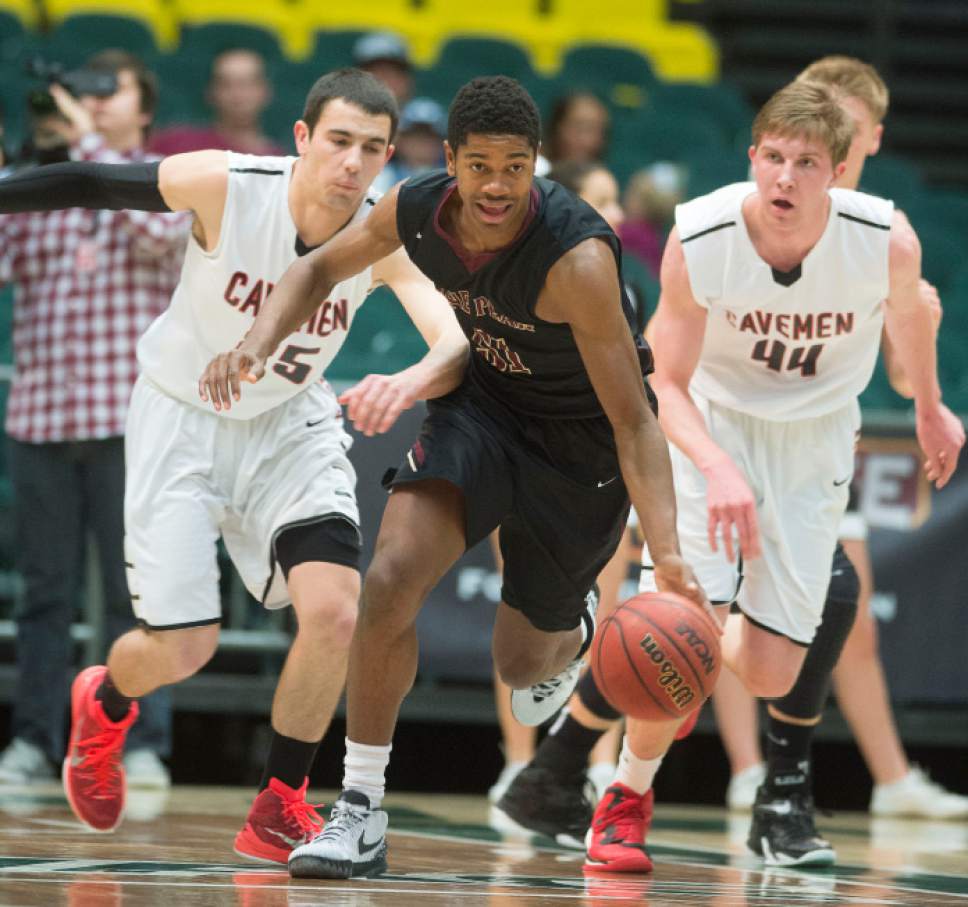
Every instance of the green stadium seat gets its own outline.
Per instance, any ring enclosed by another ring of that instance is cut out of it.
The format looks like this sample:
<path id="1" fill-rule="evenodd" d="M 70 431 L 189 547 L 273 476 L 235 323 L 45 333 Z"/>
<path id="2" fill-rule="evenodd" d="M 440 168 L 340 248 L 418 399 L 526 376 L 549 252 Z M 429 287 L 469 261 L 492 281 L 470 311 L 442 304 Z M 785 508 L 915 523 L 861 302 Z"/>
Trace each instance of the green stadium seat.
<path id="1" fill-rule="evenodd" d="M 717 123 L 723 134 L 725 142 L 733 146 L 739 139 L 745 146 L 749 144 L 750 128 L 756 112 L 735 86 L 723 83 L 704 85 L 688 83 L 660 83 L 651 90 L 650 98 L 653 108 L 673 114 L 684 114 L 704 118 Z"/>
<path id="2" fill-rule="evenodd" d="M 731 183 L 747 181 L 749 177 L 749 160 L 743 152 L 732 147 L 688 150 L 682 160 L 687 171 L 686 198 L 693 198 L 706 194 Z"/>
<path id="3" fill-rule="evenodd" d="M 868 193 L 893 200 L 898 208 L 905 209 L 914 202 L 923 191 L 923 185 L 921 173 L 918 167 L 906 159 L 882 152 L 866 160 L 859 189 Z"/>
<path id="4" fill-rule="evenodd" d="M 648 93 L 658 83 L 649 60 L 636 51 L 626 48 L 604 45 L 584 44 L 572 47 L 564 56 L 559 77 L 562 81 L 571 85 L 573 89 L 586 88 L 601 92 L 613 106 L 632 108 L 646 106 Z"/>
<path id="5" fill-rule="evenodd" d="M 945 291 L 958 271 L 964 256 L 964 236 L 955 235 L 943 226 L 932 222 L 924 222 L 919 219 L 912 221 L 920 240 L 922 252 L 922 275 L 937 287 L 942 297 L 942 303 L 945 303 Z"/>
<path id="6" fill-rule="evenodd" d="M 354 65 L 353 48 L 356 42 L 365 32 L 356 30 L 320 30 L 315 33 L 313 49 L 307 62 L 316 66 L 319 70 L 320 75 L 330 70 Z"/>
<path id="7" fill-rule="evenodd" d="M 246 48 L 262 54 L 271 75 L 277 63 L 283 59 L 282 47 L 276 34 L 263 28 L 243 22 L 220 21 L 183 26 L 176 60 L 196 70 L 201 66 L 207 75 L 212 58 L 222 51 L 231 48 Z"/>
<path id="8" fill-rule="evenodd" d="M 495 38 L 464 37 L 459 35 L 449 39 L 443 46 L 437 60 L 424 81 L 439 80 L 450 87 L 451 97 L 464 83 L 477 76 L 504 75 L 526 82 L 535 79 L 535 74 L 527 51 L 519 45 Z"/>
<path id="9" fill-rule="evenodd" d="M 673 115 L 658 111 L 646 111 L 614 117 L 607 160 L 620 182 L 624 182 L 633 172 L 655 161 L 662 160 L 685 162 L 698 155 L 721 154 L 725 160 L 732 152 L 725 146 L 718 126 L 709 120 L 694 117 Z"/>
<path id="10" fill-rule="evenodd" d="M 48 35 L 42 52 L 47 59 L 73 66 L 82 64 L 88 57 L 105 49 L 121 49 L 134 54 L 144 61 L 149 67 L 153 66 L 159 52 L 156 36 L 145 22 L 119 15 L 77 14 L 62 20 Z"/>
<path id="11" fill-rule="evenodd" d="M 963 191 L 928 188 L 918 195 L 905 210 L 914 223 L 920 224 L 931 222 L 947 230 L 958 239 L 963 242 L 968 233 L 968 192 Z"/>
<path id="12" fill-rule="evenodd" d="M 370 373 L 387 374 L 399 371 L 411 365 L 425 354 L 427 346 L 393 293 L 386 288 L 378 288 L 370 296 L 355 316 L 349 335 L 340 352 L 326 372 L 327 378 L 339 380 L 358 380 Z"/>

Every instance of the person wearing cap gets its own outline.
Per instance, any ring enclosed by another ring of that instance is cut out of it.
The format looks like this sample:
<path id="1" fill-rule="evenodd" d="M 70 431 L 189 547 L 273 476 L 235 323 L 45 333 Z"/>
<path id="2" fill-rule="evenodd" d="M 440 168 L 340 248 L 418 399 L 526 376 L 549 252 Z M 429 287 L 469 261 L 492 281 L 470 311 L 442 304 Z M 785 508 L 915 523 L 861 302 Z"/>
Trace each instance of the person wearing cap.
<path id="1" fill-rule="evenodd" d="M 365 34 L 355 44 L 353 50 L 354 65 L 363 70 L 369 72 L 388 87 L 396 99 L 398 105 L 402 111 L 413 95 L 413 67 L 406 44 L 399 36 L 391 32 L 379 31 Z"/>
<path id="2" fill-rule="evenodd" d="M 394 156 L 374 184 L 381 192 L 385 192 L 398 182 L 432 169 L 442 167 L 444 163 L 443 142 L 446 136 L 447 113 L 438 102 L 426 97 L 419 97 L 410 101 L 402 110 L 396 139 Z"/>

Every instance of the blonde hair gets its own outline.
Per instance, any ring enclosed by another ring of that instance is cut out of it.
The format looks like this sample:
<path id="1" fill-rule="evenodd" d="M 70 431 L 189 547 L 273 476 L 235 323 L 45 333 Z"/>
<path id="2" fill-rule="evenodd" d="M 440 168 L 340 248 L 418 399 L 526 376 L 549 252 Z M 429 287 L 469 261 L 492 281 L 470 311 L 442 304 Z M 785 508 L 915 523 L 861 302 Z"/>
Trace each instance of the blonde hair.
<path id="1" fill-rule="evenodd" d="M 889 103 L 889 91 L 882 78 L 874 67 L 856 58 L 839 55 L 830 55 L 817 60 L 806 67 L 797 77 L 797 81 L 812 81 L 835 87 L 843 96 L 857 99 L 865 105 L 871 114 L 875 123 L 880 123 L 887 114 Z"/>
<path id="2" fill-rule="evenodd" d="M 752 126 L 753 145 L 757 147 L 764 135 L 776 135 L 785 137 L 802 136 L 818 141 L 827 148 L 835 167 L 846 158 L 855 130 L 855 124 L 839 102 L 835 89 L 823 84 L 798 80 L 789 84 L 775 93 L 758 112 Z"/>

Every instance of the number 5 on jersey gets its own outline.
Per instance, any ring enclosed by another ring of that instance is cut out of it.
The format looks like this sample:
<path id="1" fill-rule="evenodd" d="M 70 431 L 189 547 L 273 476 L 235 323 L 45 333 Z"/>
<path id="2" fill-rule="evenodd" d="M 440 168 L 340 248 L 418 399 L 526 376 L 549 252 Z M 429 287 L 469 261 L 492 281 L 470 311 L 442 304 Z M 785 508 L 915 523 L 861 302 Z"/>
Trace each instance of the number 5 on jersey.
<path id="1" fill-rule="evenodd" d="M 293 345 L 289 345 L 284 349 L 277 362 L 271 367 L 274 372 L 294 384 L 302 384 L 313 369 L 310 364 L 298 361 L 300 355 L 312 356 L 319 353 L 321 348 L 306 348 Z"/>

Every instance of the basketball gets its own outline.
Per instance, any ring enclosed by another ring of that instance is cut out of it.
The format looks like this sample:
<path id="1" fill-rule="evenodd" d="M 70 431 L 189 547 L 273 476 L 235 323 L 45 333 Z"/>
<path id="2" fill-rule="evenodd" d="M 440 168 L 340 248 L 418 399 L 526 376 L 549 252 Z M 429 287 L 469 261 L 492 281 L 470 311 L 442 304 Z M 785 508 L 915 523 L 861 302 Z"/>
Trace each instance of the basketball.
<path id="1" fill-rule="evenodd" d="M 652 592 L 638 595 L 620 605 L 599 627 L 591 649 L 591 669 L 600 691 L 613 706 L 627 716 L 639 719 L 661 721 L 685 717 L 700 707 L 713 690 L 721 665 L 719 635 L 711 617 L 683 597 L 672 593 Z"/>

